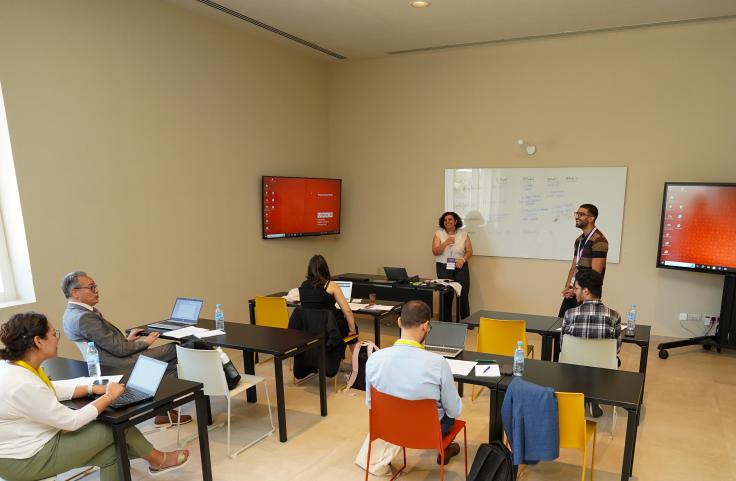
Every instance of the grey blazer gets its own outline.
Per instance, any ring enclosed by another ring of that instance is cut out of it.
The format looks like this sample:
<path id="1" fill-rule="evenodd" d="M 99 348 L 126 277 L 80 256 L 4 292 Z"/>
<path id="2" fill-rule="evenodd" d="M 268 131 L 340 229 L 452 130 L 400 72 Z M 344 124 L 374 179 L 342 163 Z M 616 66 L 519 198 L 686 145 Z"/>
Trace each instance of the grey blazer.
<path id="1" fill-rule="evenodd" d="M 176 356 L 174 344 L 169 344 L 148 350 L 148 344 L 142 340 L 134 341 L 129 341 L 119 329 L 102 317 L 98 311 L 91 311 L 79 305 L 68 303 L 62 319 L 64 332 L 69 339 L 76 342 L 82 341 L 84 342 L 93 341 L 98 349 L 103 373 L 118 373 L 122 370 L 128 370 L 132 368 L 139 355 L 145 351 L 146 356 L 153 357 L 168 362 L 175 360 Z"/>

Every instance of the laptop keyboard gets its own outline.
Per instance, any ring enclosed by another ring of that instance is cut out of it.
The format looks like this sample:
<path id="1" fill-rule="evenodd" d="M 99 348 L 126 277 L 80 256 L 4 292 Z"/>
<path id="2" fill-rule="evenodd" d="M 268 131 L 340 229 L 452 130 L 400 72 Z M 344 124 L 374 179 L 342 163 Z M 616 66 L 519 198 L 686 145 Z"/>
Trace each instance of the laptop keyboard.
<path id="1" fill-rule="evenodd" d="M 448 347 L 432 346 L 425 346 L 426 350 L 437 353 L 448 354 L 453 354 L 459 351 L 459 349 L 457 348 Z"/>
<path id="2" fill-rule="evenodd" d="M 134 390 L 132 389 L 128 389 L 120 396 L 114 401 L 111 404 L 112 407 L 116 407 L 123 406 L 134 403 L 140 400 L 146 399 L 152 396 L 141 391 Z"/>

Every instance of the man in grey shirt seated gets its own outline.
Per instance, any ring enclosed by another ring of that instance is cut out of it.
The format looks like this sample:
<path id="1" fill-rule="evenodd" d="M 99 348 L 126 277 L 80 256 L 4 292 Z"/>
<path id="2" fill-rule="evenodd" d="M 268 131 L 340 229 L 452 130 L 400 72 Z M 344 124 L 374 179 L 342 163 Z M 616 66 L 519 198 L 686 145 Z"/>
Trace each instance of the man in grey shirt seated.
<path id="1" fill-rule="evenodd" d="M 421 301 L 414 300 L 406 303 L 403 307 L 398 322 L 401 332 L 401 338 L 391 347 L 379 350 L 370 356 L 366 365 L 366 403 L 370 409 L 370 390 L 371 386 L 382 393 L 408 400 L 433 399 L 437 401 L 438 416 L 443 436 L 449 433 L 456 419 L 462 411 L 462 401 L 458 394 L 448 361 L 443 357 L 425 350 L 422 344 L 429 330 L 431 314 L 429 306 Z M 460 447 L 455 441 L 447 446 L 444 454 L 446 463 L 460 452 Z M 437 463 L 441 462 L 438 454 Z"/>
<path id="2" fill-rule="evenodd" d="M 174 343 L 151 348 L 152 344 L 158 339 L 159 333 L 152 333 L 146 336 L 141 336 L 141 329 L 133 329 L 128 336 L 104 318 L 101 312 L 95 307 L 99 301 L 99 289 L 94 280 L 82 271 L 75 271 L 66 275 L 62 282 L 62 290 L 68 302 L 62 321 L 65 334 L 72 342 L 94 342 L 99 354 L 100 362 L 103 372 L 116 374 L 131 370 L 140 354 L 144 352 L 146 356 L 158 359 L 170 363 L 170 368 L 167 372 L 171 375 L 175 374 L 176 352 Z M 168 425 L 172 422 L 176 422 L 178 415 L 177 411 L 170 411 L 168 416 L 156 416 L 155 425 Z M 181 424 L 191 422 L 191 416 L 181 415 Z"/>

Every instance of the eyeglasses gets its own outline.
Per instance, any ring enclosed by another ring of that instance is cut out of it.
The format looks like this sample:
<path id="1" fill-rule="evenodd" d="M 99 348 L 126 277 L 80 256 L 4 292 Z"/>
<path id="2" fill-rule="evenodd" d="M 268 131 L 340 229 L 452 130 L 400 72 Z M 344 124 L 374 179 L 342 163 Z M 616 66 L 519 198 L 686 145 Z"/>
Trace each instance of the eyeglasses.
<path id="1" fill-rule="evenodd" d="M 59 329 L 54 329 L 53 332 L 55 338 L 60 339 L 61 333 Z"/>
<path id="2" fill-rule="evenodd" d="M 579 218 L 577 217 L 582 217 L 589 216 L 591 215 L 585 212 L 577 212 L 577 211 L 573 213 L 574 217 Z"/>
<path id="3" fill-rule="evenodd" d="M 74 289 L 89 289 L 93 292 L 97 291 L 98 289 L 98 285 L 96 284 L 91 284 L 87 286 L 80 286 L 72 288 Z"/>

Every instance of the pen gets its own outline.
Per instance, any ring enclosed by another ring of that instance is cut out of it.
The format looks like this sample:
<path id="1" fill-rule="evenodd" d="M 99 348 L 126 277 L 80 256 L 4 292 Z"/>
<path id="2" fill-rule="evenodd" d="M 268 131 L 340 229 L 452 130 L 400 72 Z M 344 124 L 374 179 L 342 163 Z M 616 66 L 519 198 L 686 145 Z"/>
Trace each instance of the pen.
<path id="1" fill-rule="evenodd" d="M 488 372 L 490 370 L 490 366 L 489 366 L 482 372 L 484 373 Z"/>

